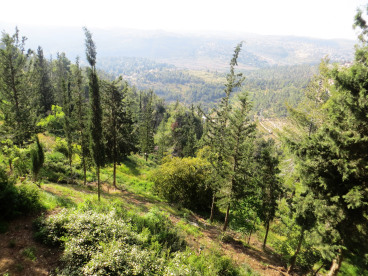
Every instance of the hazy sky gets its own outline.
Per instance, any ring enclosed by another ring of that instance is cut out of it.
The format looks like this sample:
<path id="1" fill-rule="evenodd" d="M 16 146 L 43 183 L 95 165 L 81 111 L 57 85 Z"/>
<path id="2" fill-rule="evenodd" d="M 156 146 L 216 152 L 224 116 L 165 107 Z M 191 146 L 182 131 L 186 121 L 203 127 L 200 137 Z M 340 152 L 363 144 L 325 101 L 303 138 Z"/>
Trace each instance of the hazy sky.
<path id="1" fill-rule="evenodd" d="M 86 26 L 90 28 L 103 28 L 118 27 L 140 29 L 157 29 L 171 31 L 213 31 L 248 32 L 262 34 L 307 36 L 323 38 L 341 38 L 356 39 L 356 32 L 352 28 L 353 20 L 357 7 L 362 7 L 368 0 L 220 0 L 102 0 L 98 1 L 92 0 L 7 0 L 1 4 L 0 16 L 0 30 L 4 29 L 1 24 L 8 23 L 20 26 L 28 25 L 57 26 Z"/>

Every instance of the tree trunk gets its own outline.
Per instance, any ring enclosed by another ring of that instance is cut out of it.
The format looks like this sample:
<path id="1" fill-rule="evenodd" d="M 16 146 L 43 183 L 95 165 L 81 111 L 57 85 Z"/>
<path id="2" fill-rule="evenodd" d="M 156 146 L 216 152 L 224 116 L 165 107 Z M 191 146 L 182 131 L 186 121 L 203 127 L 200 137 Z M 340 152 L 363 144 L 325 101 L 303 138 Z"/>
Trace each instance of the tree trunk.
<path id="1" fill-rule="evenodd" d="M 230 203 L 229 203 L 227 207 L 226 216 L 225 215 L 225 220 L 223 228 L 223 231 L 226 231 L 228 225 L 229 217 Z"/>
<path id="2" fill-rule="evenodd" d="M 116 161 L 114 161 L 113 168 L 113 185 L 117 190 L 116 181 Z"/>
<path id="3" fill-rule="evenodd" d="M 210 222 L 212 223 L 213 222 L 214 214 L 215 200 L 215 194 L 213 194 L 211 208 Z"/>
<path id="4" fill-rule="evenodd" d="M 269 229 L 269 224 L 270 224 L 269 220 L 267 220 L 266 231 L 264 240 L 263 245 L 263 249 L 265 249 L 268 235 Z"/>
<path id="5" fill-rule="evenodd" d="M 331 267 L 329 271 L 328 276 L 336 276 L 340 270 L 343 259 L 343 254 L 342 249 L 339 249 L 339 254 L 333 261 Z"/>
<path id="6" fill-rule="evenodd" d="M 290 262 L 290 266 L 288 270 L 288 273 L 292 272 L 295 266 L 296 260 L 296 258 L 300 251 L 303 239 L 304 239 L 304 232 L 305 232 L 304 228 L 302 228 L 300 237 L 298 243 L 296 251 L 292 257 L 291 256 Z"/>
<path id="7" fill-rule="evenodd" d="M 97 166 L 97 171 L 98 185 L 98 201 L 100 201 L 100 168 L 101 167 Z"/>
<path id="8" fill-rule="evenodd" d="M 84 179 L 84 185 L 86 185 L 86 170 L 87 172 L 86 167 L 86 162 L 84 156 L 83 158 L 83 165 Z"/>
<path id="9" fill-rule="evenodd" d="M 322 265 L 314 272 L 313 276 L 317 276 L 319 271 L 322 269 L 325 264 L 326 263 L 322 263 Z"/>
<path id="10" fill-rule="evenodd" d="M 250 243 L 250 241 L 252 233 L 255 227 L 256 222 L 256 218 L 255 217 L 252 228 L 251 227 L 248 239 L 248 246 Z"/>
<path id="11" fill-rule="evenodd" d="M 72 157 L 69 157 L 70 174 L 71 182 L 72 184 L 73 182 L 73 177 L 72 162 Z"/>

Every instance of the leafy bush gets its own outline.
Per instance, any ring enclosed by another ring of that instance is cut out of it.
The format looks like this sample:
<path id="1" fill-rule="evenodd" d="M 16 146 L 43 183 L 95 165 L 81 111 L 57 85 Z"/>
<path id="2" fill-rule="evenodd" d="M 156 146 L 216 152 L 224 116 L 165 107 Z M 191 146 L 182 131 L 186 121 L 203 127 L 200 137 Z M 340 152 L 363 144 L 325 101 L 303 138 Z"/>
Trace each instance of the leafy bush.
<path id="1" fill-rule="evenodd" d="M 64 112 L 62 111 L 62 107 L 56 105 L 52 105 L 52 114 L 49 115 L 45 118 L 41 119 L 37 126 L 47 130 L 51 133 L 60 135 L 64 133 L 63 130 L 63 120 L 65 116 Z"/>
<path id="2" fill-rule="evenodd" d="M 174 275 L 188 275 L 185 271 L 190 271 L 194 275 L 239 275 L 238 271 L 228 259 L 217 254 L 197 255 L 189 251 L 182 252 L 185 243 L 177 236 L 175 229 L 165 214 L 155 209 L 142 216 L 123 211 L 121 206 L 115 202 L 112 207 L 109 206 L 105 209 L 100 206 L 95 206 L 90 201 L 79 209 L 63 210 L 59 213 L 37 221 L 36 226 L 38 230 L 36 237 L 46 243 L 53 245 L 60 245 L 65 249 L 62 258 L 64 262 L 60 271 L 60 275 Z M 96 209 L 102 210 L 98 213 Z"/>
<path id="3" fill-rule="evenodd" d="M 35 185 L 31 184 L 22 185 L 18 187 L 14 186 L 14 184 L 9 181 L 5 173 L 4 169 L 0 168 L 0 220 L 5 219 L 11 219 L 23 214 L 38 210 L 42 208 L 39 198 L 39 193 L 38 189 Z"/>
<path id="4" fill-rule="evenodd" d="M 154 188 L 156 192 L 170 202 L 178 203 L 185 207 L 200 211 L 208 211 L 210 210 L 212 195 L 212 190 L 205 185 L 207 177 L 210 171 L 210 164 L 202 158 L 181 158 L 175 157 L 171 158 L 169 157 L 164 159 L 164 163 L 151 175 L 155 185 Z"/>
<path id="5" fill-rule="evenodd" d="M 222 256 L 216 252 L 212 252 L 209 254 L 202 253 L 204 254 L 197 255 L 192 252 L 188 250 L 184 252 L 177 252 L 172 260 L 168 264 L 163 275 L 202 275 L 206 276 L 219 275 L 240 275 L 240 271 L 236 269 L 229 258 Z"/>
<path id="6" fill-rule="evenodd" d="M 60 182 L 66 177 L 68 168 L 67 160 L 62 152 L 54 151 L 50 153 L 46 153 L 45 158 L 45 163 L 43 167 L 42 174 L 42 176 L 52 182 Z"/>
<path id="7" fill-rule="evenodd" d="M 54 151 L 62 153 L 65 157 L 68 157 L 69 151 L 68 152 L 68 147 L 67 143 L 65 139 L 60 139 L 62 138 L 57 137 L 55 141 Z"/>

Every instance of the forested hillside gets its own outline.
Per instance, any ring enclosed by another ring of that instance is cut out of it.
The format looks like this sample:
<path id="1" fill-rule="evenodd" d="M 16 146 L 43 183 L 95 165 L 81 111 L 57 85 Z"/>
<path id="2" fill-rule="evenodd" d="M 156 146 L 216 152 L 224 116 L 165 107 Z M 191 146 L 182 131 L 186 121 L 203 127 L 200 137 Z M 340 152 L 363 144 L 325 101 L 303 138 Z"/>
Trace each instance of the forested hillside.
<path id="1" fill-rule="evenodd" d="M 355 22 L 362 32 L 353 64 L 332 63 L 324 58 L 318 67 L 303 64 L 263 68 L 263 58 L 253 57 L 251 44 L 237 41 L 218 58 L 227 60 L 227 71 L 179 69 L 163 60 L 153 62 L 148 59 L 100 59 L 99 54 L 103 47 L 88 28 L 83 28 L 85 63 L 78 57 L 71 61 L 63 51 L 50 59 L 46 58 L 42 46 L 28 50 L 27 41 L 17 28 L 13 34 L 2 32 L 0 51 L 0 244 L 0 273 L 10 275 L 278 275 L 364 275 L 368 273 L 368 250 L 367 123 L 367 25 L 358 12 Z M 260 131 L 263 118 L 284 117 L 286 127 L 274 132 L 272 138 Z M 171 38 L 177 49 L 167 53 L 173 55 L 194 42 Z M 271 54 L 279 57 L 281 63 L 293 57 L 277 47 Z M 255 63 L 262 69 L 249 71 L 245 68 Z M 205 58 L 216 56 L 218 52 L 206 51 Z"/>

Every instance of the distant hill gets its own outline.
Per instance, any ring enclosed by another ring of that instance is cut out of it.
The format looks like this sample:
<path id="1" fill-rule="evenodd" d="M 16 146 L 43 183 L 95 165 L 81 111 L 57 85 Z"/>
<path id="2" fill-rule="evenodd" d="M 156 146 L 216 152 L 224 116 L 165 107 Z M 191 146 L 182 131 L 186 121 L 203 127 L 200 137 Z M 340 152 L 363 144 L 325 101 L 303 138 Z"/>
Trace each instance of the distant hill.
<path id="1" fill-rule="evenodd" d="M 327 40 L 301 37 L 285 36 L 268 36 L 252 34 L 204 33 L 197 34 L 191 33 L 182 34 L 159 31 L 149 31 L 122 29 L 97 29 L 91 28 L 97 47 L 98 59 L 98 66 L 106 58 L 136 57 L 149 59 L 159 63 L 164 63 L 187 69 L 219 71 L 227 70 L 229 61 L 232 55 L 234 47 L 241 41 L 246 41 L 239 59 L 239 67 L 246 69 L 264 68 L 273 65 L 290 65 L 310 63 L 317 63 L 324 57 L 328 55 L 332 61 L 342 62 L 351 60 L 353 56 L 353 47 L 355 42 L 350 40 L 332 39 Z M 65 52 L 70 59 L 74 59 L 77 55 L 84 58 L 84 36 L 82 28 L 70 27 L 66 28 L 48 27 L 19 27 L 21 34 L 28 37 L 27 46 L 35 50 L 39 44 L 43 47 L 46 54 L 55 56 L 57 52 Z M 7 26 L 0 23 L 0 29 L 4 29 L 12 34 L 15 26 Z"/>
<path id="2" fill-rule="evenodd" d="M 238 60 L 239 68 L 247 76 L 243 88 L 248 91 L 253 104 L 254 113 L 262 117 L 282 117 L 287 115 L 285 102 L 295 106 L 303 96 L 303 91 L 311 77 L 318 71 L 316 66 L 327 54 L 332 62 L 344 62 L 353 60 L 354 41 L 337 39 L 327 40 L 301 37 L 283 36 L 267 36 L 251 34 L 245 34 L 239 35 L 218 33 L 194 34 L 181 34 L 158 31 L 144 31 L 121 29 L 104 30 L 100 29 L 91 29 L 97 48 L 97 67 L 112 76 L 121 76 L 131 84 L 142 90 L 153 89 L 156 94 L 169 102 L 178 100 L 186 104 L 200 104 L 205 107 L 209 108 L 223 96 L 225 77 L 234 48 L 241 41 L 245 42 Z M 33 49 L 42 46 L 46 56 L 51 55 L 55 58 L 57 52 L 64 52 L 72 61 L 77 56 L 81 57 L 83 66 L 84 52 L 84 34 L 81 28 L 34 28 L 18 26 L 22 34 L 28 37 L 27 46 Z M 14 26 L 8 26 L 5 31 L 13 33 Z"/>

